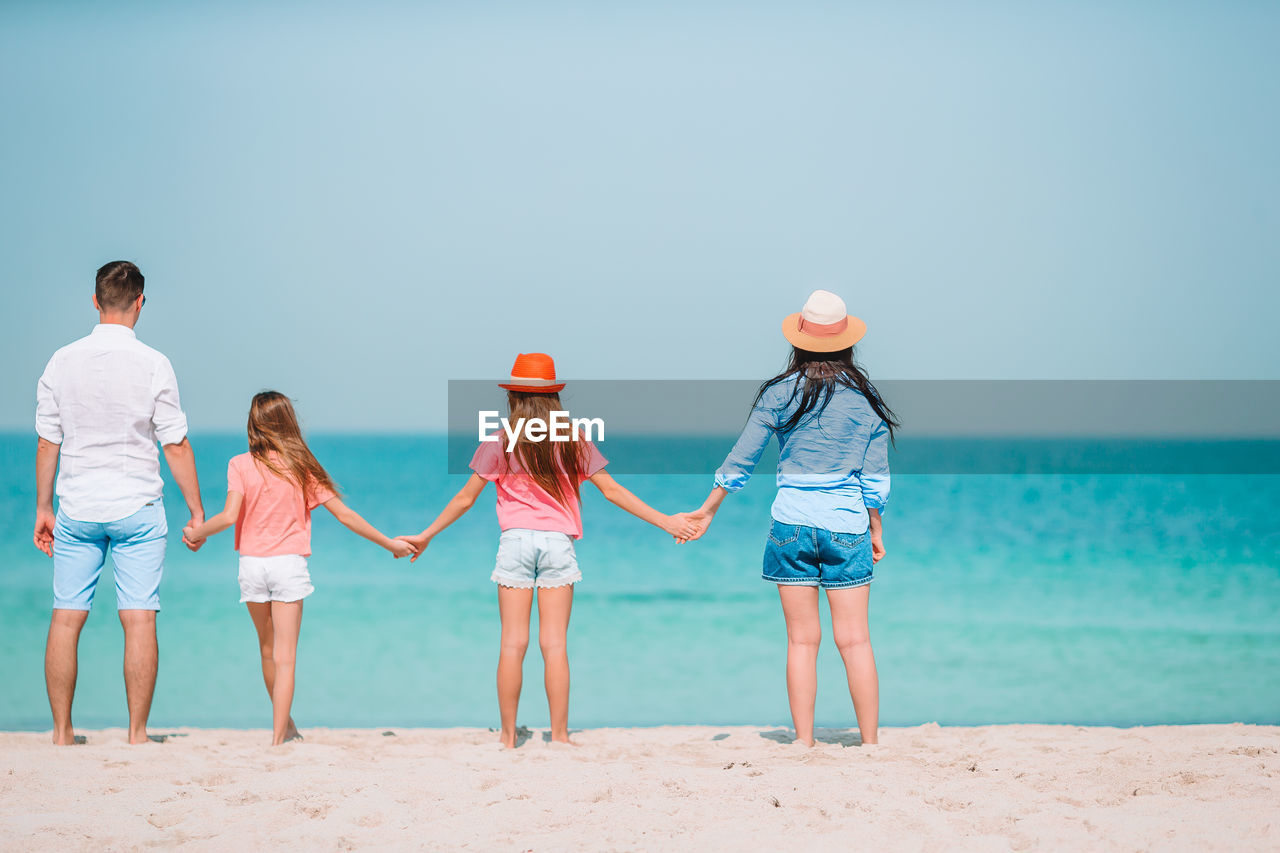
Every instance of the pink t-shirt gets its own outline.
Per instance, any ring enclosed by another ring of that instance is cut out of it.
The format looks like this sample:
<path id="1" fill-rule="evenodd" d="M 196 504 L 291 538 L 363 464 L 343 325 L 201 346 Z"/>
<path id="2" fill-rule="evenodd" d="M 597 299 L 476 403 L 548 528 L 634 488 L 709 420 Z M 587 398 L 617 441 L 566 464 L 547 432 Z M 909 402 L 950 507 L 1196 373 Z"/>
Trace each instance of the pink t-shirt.
<path id="1" fill-rule="evenodd" d="M 570 494 L 569 507 L 560 503 L 523 470 L 515 454 L 506 452 L 499 442 L 486 442 L 480 444 L 469 466 L 480 476 L 495 483 L 497 494 L 496 508 L 501 530 L 522 529 L 562 532 L 576 539 L 583 536 L 579 501 Z M 607 461 L 593 443 L 588 441 L 584 480 L 607 466 Z M 561 473 L 567 485 L 569 479 Z"/>
<path id="2" fill-rule="evenodd" d="M 235 530 L 235 546 L 242 556 L 311 555 L 311 510 L 336 496 L 332 491 L 322 486 L 312 485 L 304 499 L 303 491 L 292 481 L 278 476 L 256 461 L 249 452 L 230 459 L 227 475 L 227 492 L 238 492 L 245 496 Z"/>

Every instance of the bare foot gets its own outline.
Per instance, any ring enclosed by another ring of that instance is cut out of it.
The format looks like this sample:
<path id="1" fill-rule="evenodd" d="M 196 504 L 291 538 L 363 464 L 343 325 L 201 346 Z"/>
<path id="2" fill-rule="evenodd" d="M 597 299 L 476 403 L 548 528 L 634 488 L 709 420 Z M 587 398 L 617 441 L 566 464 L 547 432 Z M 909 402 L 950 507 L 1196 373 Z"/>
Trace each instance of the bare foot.
<path id="1" fill-rule="evenodd" d="M 567 733 L 563 735 L 551 735 L 551 743 L 556 744 L 561 744 L 573 746 L 578 746 L 579 744 L 570 738 L 570 737 Z"/>
<path id="2" fill-rule="evenodd" d="M 58 746 L 81 745 L 86 743 L 86 739 L 84 736 L 76 735 L 70 730 L 64 734 L 60 734 L 55 731 L 52 740 L 53 744 Z"/>
<path id="3" fill-rule="evenodd" d="M 500 734 L 500 740 L 504 748 L 513 749 L 533 734 L 526 726 L 517 726 L 514 731 L 510 731 L 503 729 Z"/>
<path id="4" fill-rule="evenodd" d="M 296 726 L 296 723 L 290 718 L 288 726 L 285 733 L 284 742 L 297 741 L 302 741 L 303 738 Z"/>

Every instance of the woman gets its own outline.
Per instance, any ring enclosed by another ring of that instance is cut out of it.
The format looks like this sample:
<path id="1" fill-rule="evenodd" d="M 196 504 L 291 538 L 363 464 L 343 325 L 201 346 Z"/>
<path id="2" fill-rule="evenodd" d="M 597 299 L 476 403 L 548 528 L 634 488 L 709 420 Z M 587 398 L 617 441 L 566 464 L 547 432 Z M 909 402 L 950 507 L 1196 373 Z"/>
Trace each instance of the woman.
<path id="1" fill-rule="evenodd" d="M 836 645 L 842 656 L 863 744 L 876 744 L 878 727 L 878 680 L 868 630 L 868 599 L 874 564 L 884 556 L 880 514 L 889 494 L 888 446 L 898 422 L 852 357 L 852 347 L 866 333 L 863 320 L 847 315 L 844 302 L 837 295 L 819 289 L 811 295 L 800 312 L 783 320 L 783 335 L 794 346 L 787 370 L 761 385 L 746 427 L 715 477 L 715 487 L 695 517 L 703 533 L 726 495 L 745 486 L 771 436 L 777 436 L 780 449 L 777 478 L 778 492 L 771 511 L 773 521 L 765 548 L 763 578 L 778 585 L 788 635 L 787 688 L 797 741 L 812 746 L 818 646 L 820 641 L 819 586 L 827 591 Z"/>

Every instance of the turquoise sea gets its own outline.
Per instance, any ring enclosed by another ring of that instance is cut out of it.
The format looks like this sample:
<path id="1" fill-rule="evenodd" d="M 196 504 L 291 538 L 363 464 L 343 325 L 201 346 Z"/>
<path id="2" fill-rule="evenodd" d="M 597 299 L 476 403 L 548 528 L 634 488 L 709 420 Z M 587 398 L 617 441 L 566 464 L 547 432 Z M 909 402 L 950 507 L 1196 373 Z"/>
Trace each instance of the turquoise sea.
<path id="1" fill-rule="evenodd" d="M 1280 475 L 897 474 L 885 523 L 888 558 L 877 567 L 872 596 L 873 640 L 881 673 L 883 725 L 1043 722 L 1116 725 L 1219 722 L 1280 723 Z M 758 578 L 773 489 L 770 474 L 729 499 L 706 538 L 681 548 L 584 487 L 585 536 L 577 549 L 586 580 L 578 588 L 569 638 L 573 677 L 571 721 L 575 727 L 674 724 L 787 724 L 783 624 L 775 588 Z M 294 715 L 302 726 L 488 726 L 497 723 L 493 681 L 498 637 L 495 590 L 488 579 L 498 535 L 491 488 L 472 512 L 442 536 L 418 562 L 396 561 L 317 511 L 311 568 L 317 591 L 306 603 Z M 195 555 L 180 546 L 177 532 L 187 518 L 173 486 L 167 495 L 171 540 L 160 615 L 161 668 L 152 727 L 268 727 L 270 709 L 260 680 L 254 632 L 238 598 L 232 536 L 224 533 Z M 0 730 L 49 728 L 41 658 L 50 604 L 51 562 L 31 546 L 33 435 L 0 435 Z M 319 436 L 311 442 L 355 509 L 390 533 L 419 531 L 465 478 L 448 474 L 444 437 Z M 120 630 L 106 573 L 82 640 L 75 720 L 83 728 L 124 725 Z M 696 506 L 711 484 L 708 475 L 617 474 L 621 483 L 667 512 Z M 241 436 L 194 436 L 208 512 L 221 508 L 226 460 L 245 446 Z M 828 641 L 822 650 L 818 718 L 820 725 L 852 726 L 853 715 L 837 653 Z M 547 724 L 536 642 L 528 656 L 521 724 Z"/>

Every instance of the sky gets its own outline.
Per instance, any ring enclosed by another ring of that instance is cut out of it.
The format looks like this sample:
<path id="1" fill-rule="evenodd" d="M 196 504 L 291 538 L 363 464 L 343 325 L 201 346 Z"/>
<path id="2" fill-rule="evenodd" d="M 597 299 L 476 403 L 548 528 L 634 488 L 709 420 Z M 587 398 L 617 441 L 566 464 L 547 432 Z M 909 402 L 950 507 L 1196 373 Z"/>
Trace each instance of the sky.
<path id="1" fill-rule="evenodd" d="M 148 277 L 140 337 L 171 357 L 194 432 L 242 429 L 250 395 L 266 387 L 288 392 L 311 430 L 406 432 L 444 427 L 447 380 L 505 377 L 517 352 L 551 352 L 563 378 L 758 379 L 777 373 L 788 352 L 778 327 L 815 286 L 835 290 L 870 328 L 858 355 L 875 379 L 1280 379 L 1280 50 L 1280 5 L 1266 2 L 798 3 L 432 3 L 309 4 L 19 3 L 0 4 L 0 243 L 9 326 L 1 344 L 0 429 L 31 430 L 36 380 L 52 351 L 91 329 L 93 272 L 106 260 L 132 259 Z"/>

